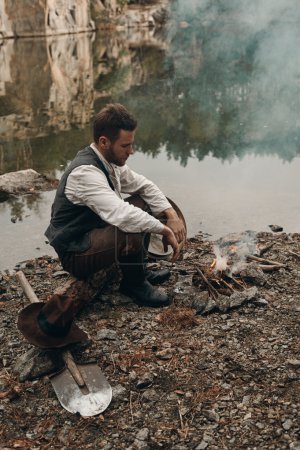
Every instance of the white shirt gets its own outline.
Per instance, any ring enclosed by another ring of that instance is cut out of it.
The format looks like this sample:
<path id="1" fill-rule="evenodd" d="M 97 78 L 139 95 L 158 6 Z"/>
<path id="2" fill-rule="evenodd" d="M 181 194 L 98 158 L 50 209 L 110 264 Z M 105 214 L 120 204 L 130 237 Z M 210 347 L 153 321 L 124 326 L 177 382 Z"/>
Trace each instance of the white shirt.
<path id="1" fill-rule="evenodd" d="M 163 228 L 163 224 L 157 219 L 139 208 L 134 206 L 123 200 L 121 193 L 128 194 L 133 194 L 138 193 L 143 200 L 148 204 L 151 210 L 152 214 L 157 215 L 166 209 L 172 207 L 166 198 L 156 185 L 143 176 L 134 172 L 126 165 L 121 167 L 108 163 L 93 143 L 90 146 L 103 163 L 109 174 L 111 180 L 116 190 L 112 190 L 103 171 L 92 165 L 82 165 L 75 168 L 68 177 L 65 189 L 65 194 L 69 201 L 77 205 L 83 205 L 87 206 L 97 214 L 106 222 L 117 227 L 123 231 L 132 233 L 143 232 L 150 232 L 157 233 L 161 232 Z"/>

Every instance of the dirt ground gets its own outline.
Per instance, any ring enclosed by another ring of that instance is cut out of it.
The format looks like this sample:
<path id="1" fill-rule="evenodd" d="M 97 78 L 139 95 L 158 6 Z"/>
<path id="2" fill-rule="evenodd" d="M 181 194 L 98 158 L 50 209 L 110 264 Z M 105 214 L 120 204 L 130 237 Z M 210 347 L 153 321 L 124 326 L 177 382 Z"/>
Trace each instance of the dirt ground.
<path id="1" fill-rule="evenodd" d="M 255 298 L 237 307 L 221 311 L 214 309 L 204 315 L 196 314 L 195 304 L 206 288 L 197 275 L 196 266 L 208 275 L 214 257 L 213 244 L 200 235 L 188 241 L 180 261 L 173 264 L 171 278 L 162 286 L 173 299 L 172 306 L 161 309 L 140 307 L 118 293 L 118 279 L 113 280 L 98 297 L 79 314 L 77 322 L 90 336 L 89 346 L 74 346 L 72 352 L 78 362 L 96 360 L 113 388 L 113 399 L 107 410 L 99 416 L 86 418 L 71 414 L 62 408 L 46 375 L 37 379 L 21 382 L 14 370 L 16 359 L 32 348 L 19 333 L 16 324 L 17 313 L 28 303 L 12 272 L 0 275 L 1 350 L 0 361 L 0 412 L 1 416 L 0 449 L 177 449 L 268 449 L 300 449 L 299 432 L 299 386 L 300 234 L 260 233 L 255 238 L 258 245 L 274 244 L 262 257 L 283 263 L 284 267 L 264 273 L 262 277 L 241 279 L 244 288 L 257 287 Z M 55 287 L 63 283 L 67 277 L 56 260 L 49 257 L 43 257 L 20 265 L 41 300 L 46 300 Z M 167 266 L 172 264 L 164 261 L 157 265 Z"/>

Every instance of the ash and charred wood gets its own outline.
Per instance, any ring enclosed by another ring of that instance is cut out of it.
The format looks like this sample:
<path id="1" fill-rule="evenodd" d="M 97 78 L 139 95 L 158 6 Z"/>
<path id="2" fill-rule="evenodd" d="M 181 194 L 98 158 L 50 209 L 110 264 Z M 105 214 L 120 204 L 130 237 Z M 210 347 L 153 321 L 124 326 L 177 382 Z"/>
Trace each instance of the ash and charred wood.
<path id="1" fill-rule="evenodd" d="M 259 247 L 258 250 L 258 256 L 260 257 L 270 249 L 274 246 L 275 242 L 268 244 L 264 246 Z"/>
<path id="2" fill-rule="evenodd" d="M 286 267 L 286 264 L 281 263 L 276 261 L 273 261 L 259 257 L 252 255 L 248 255 L 247 258 L 248 260 L 253 261 L 259 262 L 263 264 L 270 265 L 275 265 L 279 267 Z"/>
<path id="3" fill-rule="evenodd" d="M 278 265 L 266 265 L 260 264 L 259 267 L 261 269 L 265 272 L 270 272 L 276 270 L 278 270 L 282 268 L 282 266 Z"/>
<path id="4" fill-rule="evenodd" d="M 208 280 L 198 266 L 196 266 L 196 269 L 198 273 L 204 282 L 208 287 L 211 293 L 215 300 L 218 296 L 218 292 L 217 291 Z"/>

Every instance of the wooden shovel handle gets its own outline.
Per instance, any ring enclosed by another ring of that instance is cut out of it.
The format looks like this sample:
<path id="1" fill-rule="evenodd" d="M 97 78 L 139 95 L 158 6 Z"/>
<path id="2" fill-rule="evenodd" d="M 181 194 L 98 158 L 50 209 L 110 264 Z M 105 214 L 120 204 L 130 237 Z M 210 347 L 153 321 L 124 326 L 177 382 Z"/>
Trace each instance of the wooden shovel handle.
<path id="1" fill-rule="evenodd" d="M 68 369 L 78 385 L 81 387 L 85 386 L 85 383 L 78 368 L 77 367 L 75 362 L 70 352 L 68 351 L 64 351 L 62 356 L 64 361 L 66 364 Z M 35 303 L 39 302 L 39 300 L 22 271 L 18 271 L 16 274 L 16 277 L 20 284 L 26 296 L 31 303 Z"/>
<path id="2" fill-rule="evenodd" d="M 20 284 L 26 296 L 31 303 L 35 303 L 39 302 L 39 300 L 29 283 L 24 274 L 21 270 L 16 273 L 16 277 Z"/>
<path id="3" fill-rule="evenodd" d="M 68 369 L 78 385 L 81 387 L 85 386 L 85 381 L 84 381 L 80 372 L 70 352 L 71 351 L 65 350 L 62 355 L 64 362 L 65 362 Z"/>

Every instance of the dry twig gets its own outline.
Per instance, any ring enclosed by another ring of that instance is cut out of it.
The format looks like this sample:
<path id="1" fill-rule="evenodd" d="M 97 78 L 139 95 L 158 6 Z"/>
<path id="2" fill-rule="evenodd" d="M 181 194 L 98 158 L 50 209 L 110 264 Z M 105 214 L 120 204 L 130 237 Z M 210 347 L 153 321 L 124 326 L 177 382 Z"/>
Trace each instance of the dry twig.
<path id="1" fill-rule="evenodd" d="M 223 279 L 221 279 L 221 281 L 231 292 L 235 292 L 235 291 L 229 283 L 228 283 Z"/>
<path id="2" fill-rule="evenodd" d="M 260 268 L 265 272 L 270 272 L 274 270 L 278 270 L 283 267 L 284 267 L 286 266 L 274 265 L 266 265 L 260 264 L 259 267 Z"/>
<path id="3" fill-rule="evenodd" d="M 296 257 L 300 259 L 300 254 L 297 253 L 292 251 L 288 250 L 288 253 L 291 254 L 291 255 Z"/>
<path id="4" fill-rule="evenodd" d="M 130 390 L 129 404 L 131 417 L 131 421 L 134 422 L 133 414 L 132 405 L 132 391 Z"/>
<path id="5" fill-rule="evenodd" d="M 268 260 L 263 258 L 252 255 L 250 255 L 246 257 L 248 258 L 246 259 L 250 260 L 262 263 L 262 264 L 273 265 L 280 267 L 286 267 L 286 265 L 279 262 L 275 261 Z"/>
<path id="6" fill-rule="evenodd" d="M 211 284 L 205 276 L 198 266 L 196 266 L 196 269 L 198 273 L 202 279 L 208 287 L 214 299 L 216 299 L 218 297 L 218 293 L 217 291 Z"/>
<path id="7" fill-rule="evenodd" d="M 269 244 L 268 244 L 264 246 L 259 247 L 258 250 L 259 255 L 258 256 L 260 257 L 270 249 L 274 246 L 274 242 Z"/>

